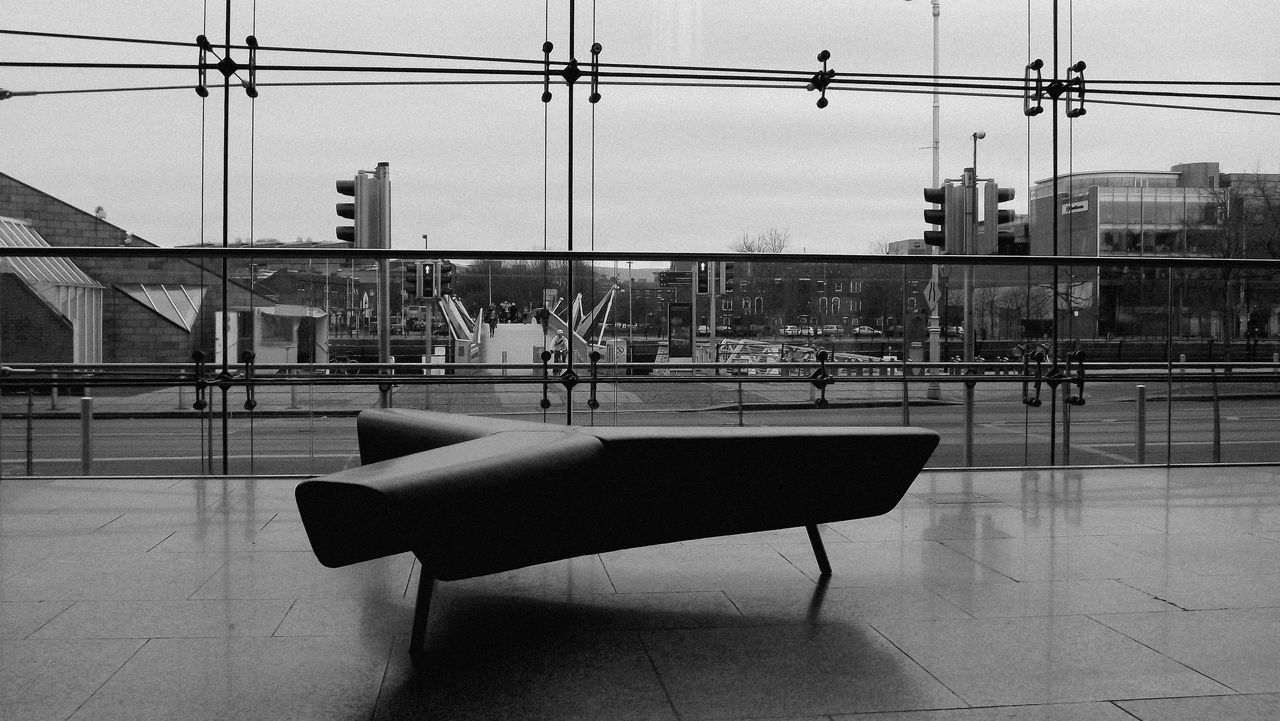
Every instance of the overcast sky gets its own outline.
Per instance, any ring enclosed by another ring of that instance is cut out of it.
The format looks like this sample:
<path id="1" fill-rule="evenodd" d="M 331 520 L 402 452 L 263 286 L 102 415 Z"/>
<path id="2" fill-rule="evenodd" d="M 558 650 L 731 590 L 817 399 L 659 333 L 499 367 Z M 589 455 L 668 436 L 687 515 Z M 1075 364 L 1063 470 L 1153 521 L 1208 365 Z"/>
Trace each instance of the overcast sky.
<path id="1" fill-rule="evenodd" d="M 584 83 L 575 94 L 575 250 L 724 251 L 741 235 L 787 228 L 798 252 L 865 252 L 924 231 L 922 188 L 931 183 L 931 95 L 832 91 L 825 109 L 801 85 L 791 89 L 601 87 L 602 101 L 592 107 Z M 335 181 L 386 160 L 392 169 L 394 246 L 448 249 L 565 248 L 567 89 L 555 84 L 549 107 L 540 102 L 541 86 L 471 84 L 451 87 L 263 88 L 256 102 L 234 87 L 230 104 L 230 238 L 333 239 Z M 203 103 L 193 90 L 16 97 L 0 102 L 0 170 L 88 211 L 102 205 L 110 221 L 162 246 L 221 241 L 222 95 L 220 84 Z M 847 0 L 843 2 L 707 2 L 577 2 L 576 57 L 587 63 L 592 37 L 603 45 L 602 61 L 817 71 L 817 51 L 828 49 L 836 73 L 931 73 L 933 45 L 930 0 Z M 1280 26 L 1280 4 L 1272 0 L 1193 1 L 1059 0 L 1059 64 L 1087 61 L 1086 79 L 1280 81 L 1274 30 Z M 539 58 L 549 19 L 554 61 L 564 61 L 569 48 L 567 2 L 372 2 L 235 1 L 231 36 L 239 44 L 252 32 L 262 45 Z M 1276 116 L 1108 106 L 1086 101 L 1087 116 L 1061 125 L 1060 170 L 1165 169 L 1179 162 L 1218 161 L 1224 171 L 1280 172 Z M 979 173 L 1017 190 L 1016 209 L 1025 210 L 1027 184 L 1051 175 L 1051 113 L 1027 120 L 1020 99 L 941 97 L 942 177 L 956 177 L 972 159 L 972 132 L 986 132 L 978 147 Z M 1029 58 L 1053 59 L 1052 0 L 941 0 L 941 73 L 1020 77 Z M 204 31 L 216 44 L 223 40 L 222 4 L 159 0 L 101 3 L 44 0 L 6 5 L 0 28 L 187 41 Z M 2 36 L 4 61 L 195 62 L 195 49 Z M 0 68 L 0 87 L 15 92 L 195 84 L 195 71 Z M 262 52 L 262 64 L 328 64 L 393 61 Z M 258 81 L 391 79 L 384 76 L 262 73 Z M 1279 95 L 1275 87 L 1171 89 Z M 1234 107 L 1280 111 L 1280 103 L 1232 103 Z M 1221 107 L 1223 100 L 1151 100 Z"/>

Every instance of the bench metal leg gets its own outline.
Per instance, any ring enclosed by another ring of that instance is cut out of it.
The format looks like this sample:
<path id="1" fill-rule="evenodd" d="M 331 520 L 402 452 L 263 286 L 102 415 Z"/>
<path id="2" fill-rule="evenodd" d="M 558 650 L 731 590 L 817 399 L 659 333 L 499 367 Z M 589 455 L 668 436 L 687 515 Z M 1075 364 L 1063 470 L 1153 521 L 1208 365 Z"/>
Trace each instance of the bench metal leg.
<path id="1" fill-rule="evenodd" d="M 422 566 L 418 588 L 409 650 L 411 655 L 417 657 L 423 654 L 425 650 L 424 645 L 428 614 L 434 586 L 434 578 L 428 567 Z"/>
<path id="2" fill-rule="evenodd" d="M 831 575 L 832 571 L 825 549 L 824 545 L 820 537 L 818 529 L 816 525 L 810 523 L 806 528 L 817 562 L 821 575 L 826 576 Z"/>

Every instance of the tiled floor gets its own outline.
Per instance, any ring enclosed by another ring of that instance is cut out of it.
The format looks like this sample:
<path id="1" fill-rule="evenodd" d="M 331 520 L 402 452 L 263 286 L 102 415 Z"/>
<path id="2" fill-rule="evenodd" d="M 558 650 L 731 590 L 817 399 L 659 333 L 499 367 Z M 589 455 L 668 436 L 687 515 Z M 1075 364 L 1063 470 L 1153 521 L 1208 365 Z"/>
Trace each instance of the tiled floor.
<path id="1" fill-rule="evenodd" d="M 309 551 L 287 480 L 0 480 L 0 719 L 618 719 L 830 719 L 876 721 L 1280 719 L 1280 468 L 1226 468 L 926 473 L 889 517 L 829 524 L 822 529 L 835 574 L 820 581 L 804 532 L 791 530 L 616 552 L 438 586 L 428 634 L 429 661 L 415 670 L 405 651 L 418 565 L 406 555 L 339 570 L 322 568 Z"/>

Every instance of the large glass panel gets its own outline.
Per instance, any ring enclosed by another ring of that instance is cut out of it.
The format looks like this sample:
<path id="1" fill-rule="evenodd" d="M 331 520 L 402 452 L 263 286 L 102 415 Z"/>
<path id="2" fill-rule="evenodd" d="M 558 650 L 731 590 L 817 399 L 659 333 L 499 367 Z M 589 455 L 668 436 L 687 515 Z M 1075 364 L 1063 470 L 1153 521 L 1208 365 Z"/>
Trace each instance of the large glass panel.
<path id="1" fill-rule="evenodd" d="M 1212 29 L 1188 0 L 1144 10 L 1003 2 L 957 5 L 935 15 L 940 3 L 476 3 L 406 8 L 318 8 L 285 1 L 176 9 L 155 1 L 107 7 L 57 1 L 9 8 L 5 21 L 5 171 L 0 177 L 0 473 L 318 473 L 358 462 L 351 428 L 360 409 L 387 406 L 522 417 L 553 423 L 926 424 L 945 431 L 935 464 L 999 465 L 1139 461 L 1124 447 L 1144 385 L 1152 460 L 1180 462 L 1269 452 L 1246 435 L 1272 406 L 1280 306 L 1275 290 L 1277 172 L 1256 140 L 1270 136 L 1270 100 L 1242 100 L 1241 69 L 1269 66 L 1268 7 L 1217 8 Z M 923 188 L 952 187 L 940 258 L 926 258 Z M 1017 215 L 998 224 L 983 201 L 986 181 L 1016 192 L 999 207 Z M 1202 53 L 1163 43 L 1114 43 L 1114 37 L 1199 37 Z M 958 261 L 965 252 L 1039 256 Z M 1170 77 L 1148 82 L 1140 67 L 1168 67 Z M 1080 351 L 1090 383 L 1076 398 Z"/>

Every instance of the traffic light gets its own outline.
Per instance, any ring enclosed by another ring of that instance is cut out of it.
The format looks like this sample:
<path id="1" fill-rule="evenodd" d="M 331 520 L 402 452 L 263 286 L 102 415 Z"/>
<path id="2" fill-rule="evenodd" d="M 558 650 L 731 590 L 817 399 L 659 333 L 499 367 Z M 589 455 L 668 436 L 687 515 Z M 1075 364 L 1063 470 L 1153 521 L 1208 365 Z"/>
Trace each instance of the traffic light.
<path id="1" fill-rule="evenodd" d="M 439 264 L 439 281 L 437 285 L 437 291 L 440 296 L 452 295 L 451 285 L 455 269 L 454 264 L 446 260 L 442 260 Z"/>
<path id="2" fill-rule="evenodd" d="M 422 261 L 416 261 L 415 275 L 417 280 L 417 298 L 431 298 L 435 296 L 434 287 L 434 264 Z"/>
<path id="3" fill-rule="evenodd" d="M 708 273 L 709 275 L 709 264 L 705 261 L 698 261 L 697 268 L 697 294 L 707 294 L 709 290 Z"/>
<path id="4" fill-rule="evenodd" d="M 1025 254 L 1029 247 L 1025 244 L 1020 248 L 1015 247 L 1015 234 L 1011 229 L 1000 230 L 1001 225 L 1012 223 L 1015 219 L 1015 211 L 999 208 L 999 204 L 1014 199 L 1014 188 L 1000 188 L 993 182 L 985 182 L 984 187 L 984 219 L 981 232 L 982 238 L 981 246 L 984 252 L 995 252 L 1001 255 L 1016 255 Z"/>
<path id="5" fill-rule="evenodd" d="M 734 262 L 730 261 L 726 261 L 721 263 L 721 270 L 719 280 L 722 294 L 733 292 L 733 284 L 735 273 Z"/>
<path id="6" fill-rule="evenodd" d="M 336 204 L 337 216 L 354 221 L 352 225 L 340 225 L 336 227 L 336 237 L 340 240 L 352 243 L 353 247 L 367 247 L 368 237 L 372 231 L 372 207 L 373 180 L 363 173 L 357 173 L 352 180 L 336 180 L 336 189 L 339 194 L 353 198 L 353 202 L 344 202 Z"/>
<path id="7" fill-rule="evenodd" d="M 357 172 L 353 180 L 336 180 L 336 189 L 339 194 L 353 198 L 353 202 L 336 203 L 337 216 L 354 221 L 352 225 L 341 225 L 336 227 L 336 238 L 349 242 L 356 248 L 389 248 L 390 208 L 390 188 L 388 163 L 378 163 L 377 169 L 371 173 L 364 171 Z"/>
<path id="8" fill-rule="evenodd" d="M 923 235 L 925 242 L 929 245 L 940 247 L 945 252 L 954 254 L 963 252 L 963 225 L 964 221 L 963 198 L 963 188 L 952 183 L 935 188 L 925 188 L 923 194 L 926 201 L 942 207 L 923 210 L 923 216 L 925 221 L 941 229 L 925 231 Z"/>

